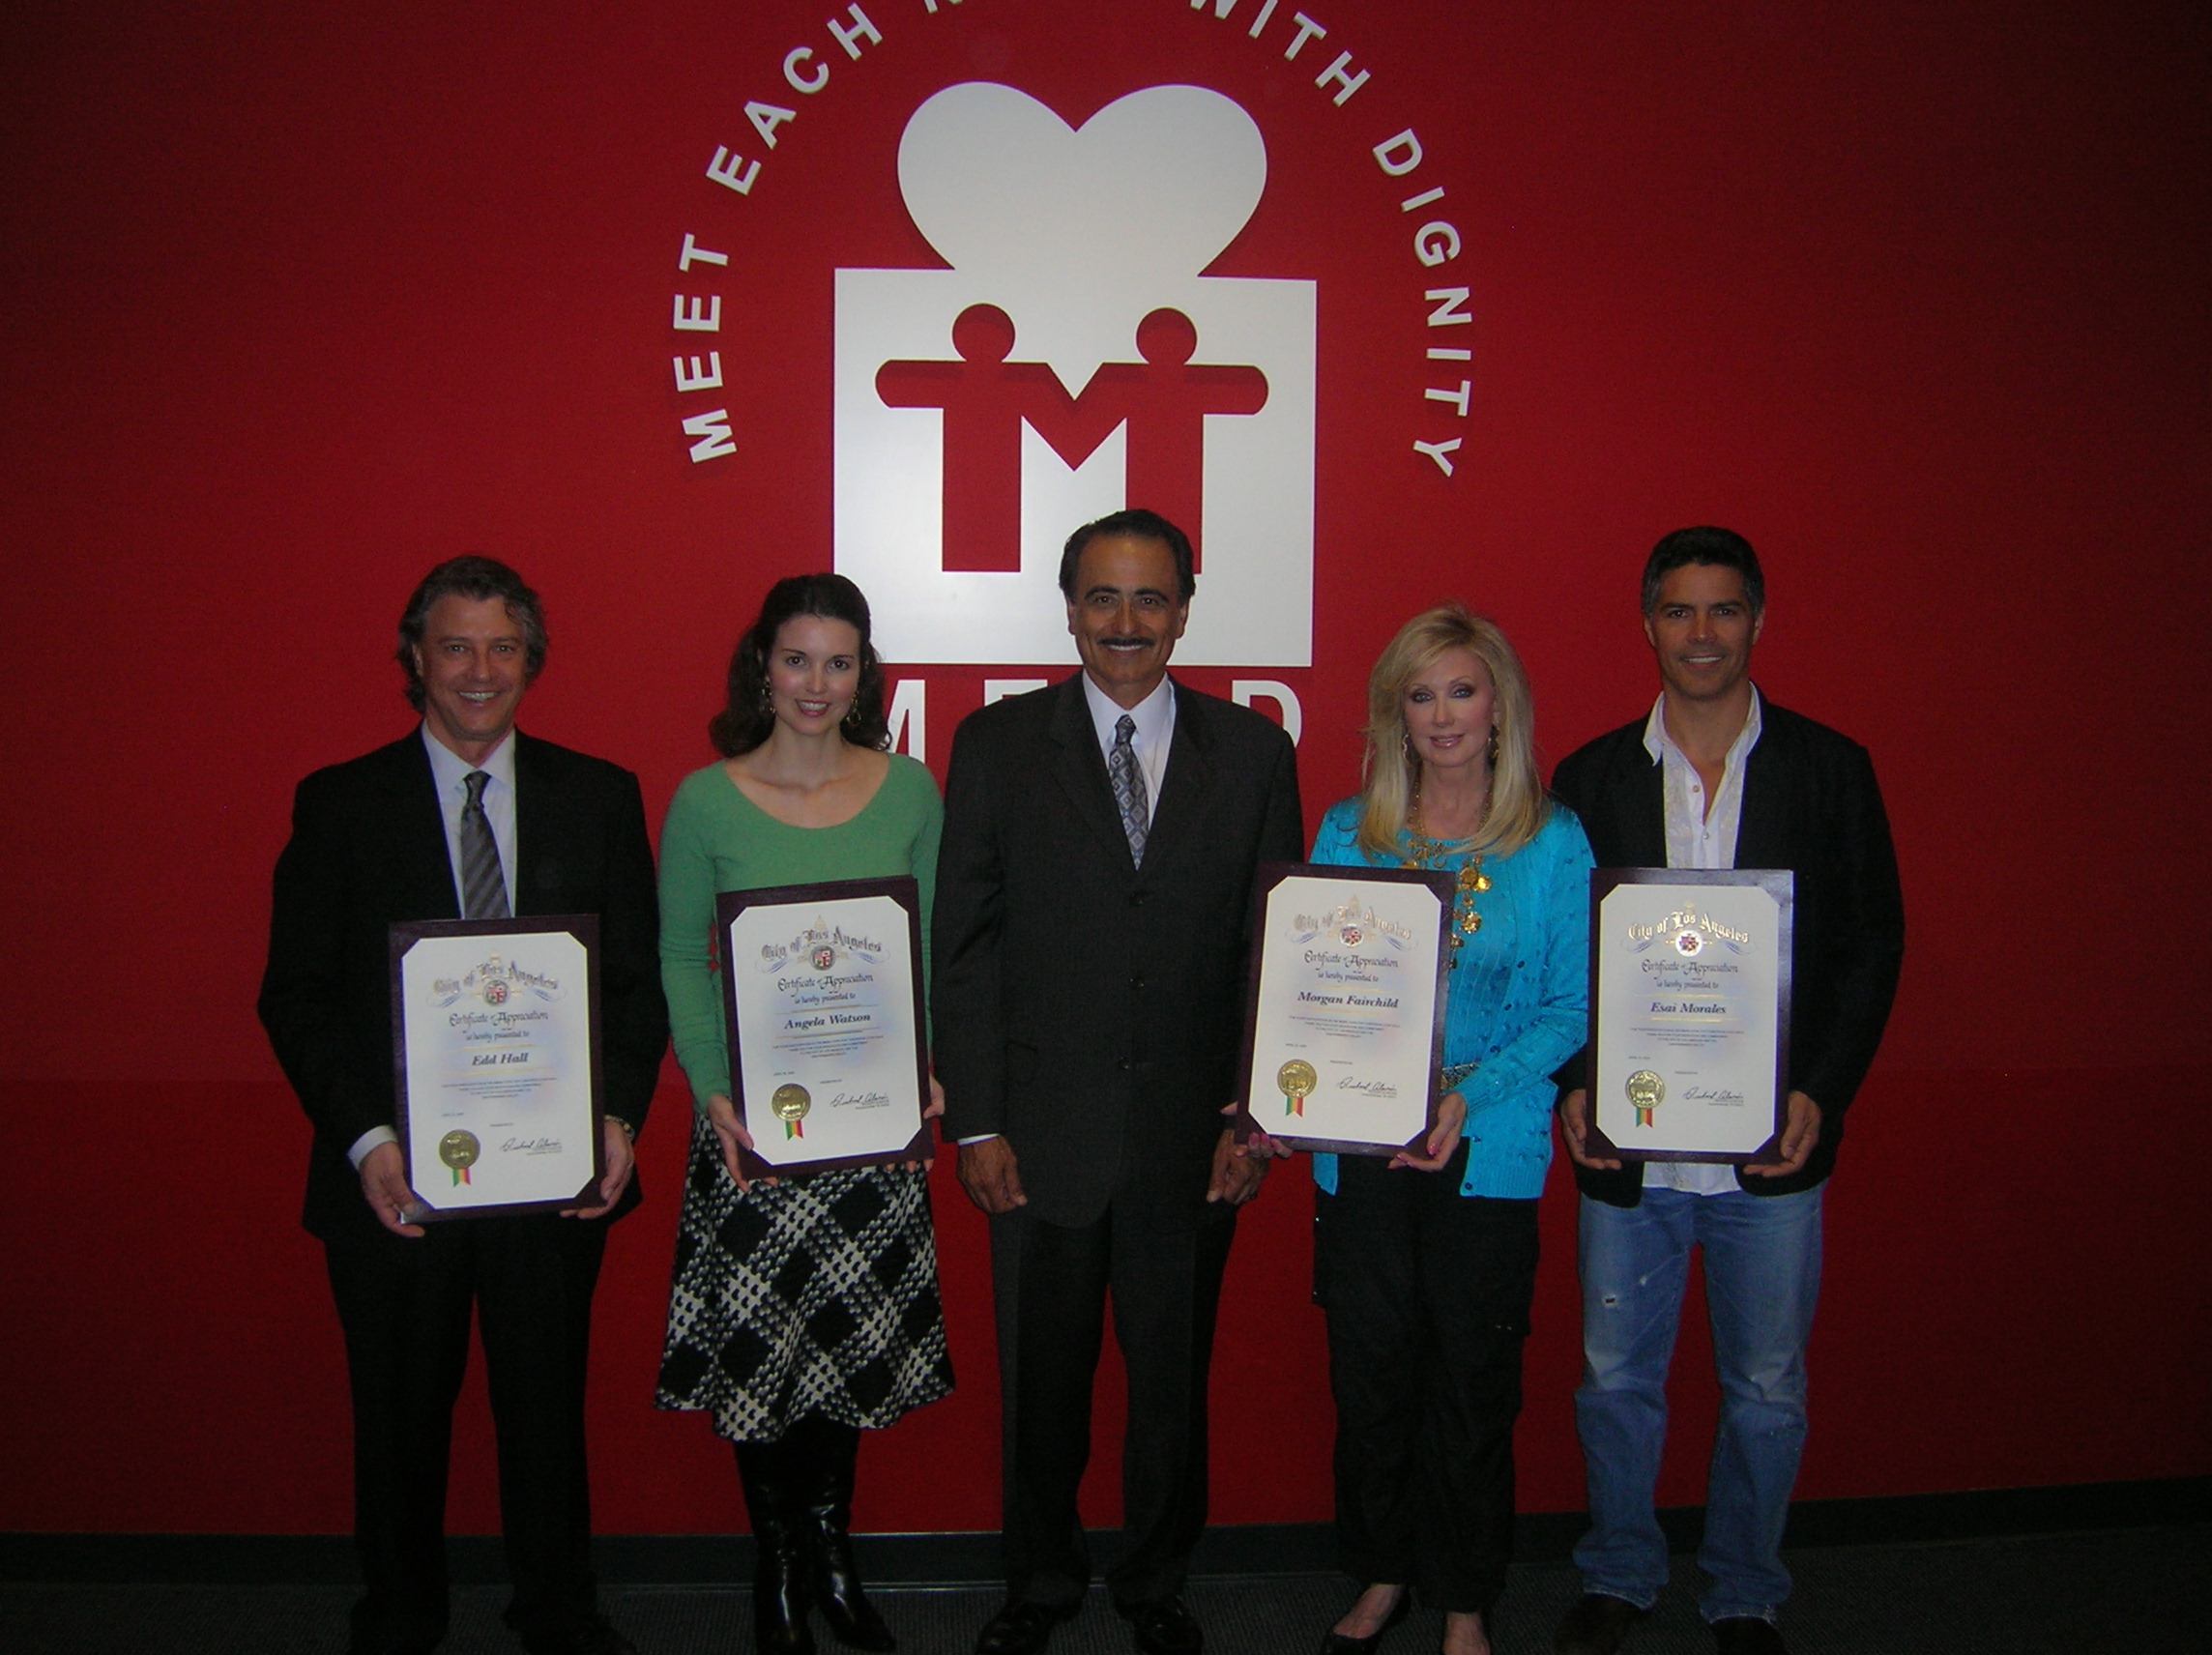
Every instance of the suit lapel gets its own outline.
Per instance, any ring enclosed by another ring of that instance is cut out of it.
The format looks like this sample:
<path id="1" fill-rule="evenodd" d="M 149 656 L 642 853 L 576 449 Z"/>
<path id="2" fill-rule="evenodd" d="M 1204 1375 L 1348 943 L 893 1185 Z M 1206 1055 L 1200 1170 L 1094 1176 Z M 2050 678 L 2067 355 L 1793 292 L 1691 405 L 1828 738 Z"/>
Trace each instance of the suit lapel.
<path id="1" fill-rule="evenodd" d="M 1662 868 L 1668 865 L 1663 765 L 1650 757 L 1638 733 L 1623 748 L 1621 769 L 1615 783 L 1618 790 L 1617 819 L 1628 855 L 1624 865 Z"/>
<path id="2" fill-rule="evenodd" d="M 1787 779 L 1792 765 L 1787 730 L 1778 730 L 1775 710 L 1769 702 L 1764 709 L 1761 737 L 1747 758 L 1740 810 L 1735 866 L 1745 868 L 1769 868 L 1787 866 L 1789 854 L 1784 838 Z"/>
<path id="3" fill-rule="evenodd" d="M 1159 798 L 1148 838 L 1143 873 L 1150 876 L 1183 853 L 1196 836 L 1194 830 L 1213 777 L 1212 735 L 1204 705 L 1195 694 L 1177 684 L 1174 688 L 1176 699 L 1176 721 Z"/>
<path id="4" fill-rule="evenodd" d="M 1093 832 L 1125 862 L 1129 861 L 1128 843 L 1116 807 L 1080 673 L 1059 685 L 1047 731 L 1055 749 L 1051 763 L 1054 775 L 1079 816 Z"/>
<path id="5" fill-rule="evenodd" d="M 516 857 L 519 866 L 510 872 L 510 884 L 515 895 L 515 912 L 519 916 L 555 912 L 549 881 L 558 864 L 560 847 L 574 842 L 568 814 L 568 800 L 546 779 L 541 744 L 518 731 L 515 736 Z"/>
<path id="6" fill-rule="evenodd" d="M 460 908 L 436 784 L 420 730 L 386 749 L 393 758 L 383 781 L 389 799 L 389 821 L 395 827 L 390 841 L 395 877 L 406 892 L 402 910 L 431 919 L 459 918 Z"/>

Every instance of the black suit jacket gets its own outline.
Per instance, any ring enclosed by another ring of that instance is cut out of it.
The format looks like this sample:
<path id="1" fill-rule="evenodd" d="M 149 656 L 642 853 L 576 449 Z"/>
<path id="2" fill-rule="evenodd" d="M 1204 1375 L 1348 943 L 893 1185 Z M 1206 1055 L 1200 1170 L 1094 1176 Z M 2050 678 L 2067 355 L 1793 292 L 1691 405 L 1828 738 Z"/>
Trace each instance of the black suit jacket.
<path id="1" fill-rule="evenodd" d="M 947 1137 L 1004 1134 L 1016 1153 L 1031 1215 L 1062 1226 L 1093 1222 L 1113 1201 L 1119 1213 L 1171 1227 L 1198 1223 L 1240 1051 L 1251 897 L 1259 861 L 1299 859 L 1303 833 L 1293 746 L 1283 731 L 1258 713 L 1177 684 L 1174 737 L 1141 871 L 1132 863 L 1079 675 L 1052 687 L 998 702 L 962 721 L 951 756 L 933 928 L 935 1058 L 947 1099 Z"/>
<path id="2" fill-rule="evenodd" d="M 292 836 L 276 867 L 269 959 L 259 998 L 259 1016 L 315 1130 L 304 1216 L 306 1229 L 325 1238 L 378 1230 L 346 1152 L 366 1130 L 395 1124 L 388 929 L 392 922 L 459 917 L 451 862 L 429 761 L 420 730 L 356 760 L 315 771 L 296 790 Z M 517 733 L 515 751 L 517 869 L 512 879 L 517 915 L 592 913 L 600 916 L 603 1107 L 642 1128 L 668 1036 L 657 957 L 657 909 L 651 849 L 637 778 L 617 766 Z M 634 1178 L 616 1215 L 637 1205 Z"/>
<path id="3" fill-rule="evenodd" d="M 1832 1173 L 1847 1113 L 1877 1052 L 1896 990 L 1905 942 L 1902 896 L 1890 831 L 1872 763 L 1865 749 L 1834 730 L 1764 701 L 1761 734 L 1746 762 L 1735 865 L 1742 868 L 1789 868 L 1796 874 L 1790 1084 L 1821 1106 L 1821 1133 L 1804 1170 L 1788 1178 L 1738 1177 L 1753 1194 L 1779 1195 L 1813 1187 Z M 1580 816 L 1600 866 L 1666 867 L 1663 768 L 1644 747 L 1644 718 L 1591 740 L 1557 766 L 1553 790 Z M 1575 1169 L 1582 1192 L 1616 1205 L 1636 1205 L 1643 1186 L 1640 1164 L 1614 1173 Z M 1580 1060 L 1559 1076 L 1566 1087 L 1584 1084 Z"/>

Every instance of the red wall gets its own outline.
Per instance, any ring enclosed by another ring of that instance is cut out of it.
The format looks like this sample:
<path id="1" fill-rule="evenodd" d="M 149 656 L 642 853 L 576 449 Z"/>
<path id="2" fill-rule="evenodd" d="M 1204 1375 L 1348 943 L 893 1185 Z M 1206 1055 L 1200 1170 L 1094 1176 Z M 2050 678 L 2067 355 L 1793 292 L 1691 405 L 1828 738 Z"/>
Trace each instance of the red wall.
<path id="1" fill-rule="evenodd" d="M 1399 619 L 1450 591 L 1497 614 L 1526 651 L 1553 757 L 1649 703 L 1632 581 L 1659 532 L 1714 519 L 1747 532 L 1770 567 L 1761 683 L 1874 748 L 1896 827 L 1912 924 L 1904 991 L 1834 1186 L 1806 1496 L 1864 1495 L 2212 1472 L 2201 1376 L 2211 1318 L 2178 1153 L 2203 1122 L 2205 743 L 2192 649 L 2207 587 L 2206 26 L 2195 6 L 1955 6 L 1336 2 L 1321 18 L 1375 71 L 1371 103 L 1416 110 L 1467 236 L 1478 386 L 1453 479 L 1405 450 L 1422 369 L 1400 315 L 1330 284 L 1341 263 L 1398 226 L 1358 141 L 1295 172 L 1304 218 L 1262 216 L 1229 262 L 1314 240 L 1324 325 L 1316 666 L 1295 674 L 1308 814 L 1353 787 L 1363 673 Z M 471 549 L 511 557 L 550 599 L 556 650 L 525 722 L 640 770 L 654 813 L 695 765 L 729 644 L 771 576 L 828 563 L 827 463 L 692 465 L 669 434 L 669 258 L 708 147 L 833 7 L 432 5 L 17 6 L 0 27 L 13 88 L 0 145 L 6 329 L 5 703 L 16 789 L 0 827 L 9 959 L 0 1089 L 10 1178 L 0 1529 L 335 1532 L 350 1521 L 342 1358 L 315 1247 L 295 1224 L 306 1132 L 252 1019 L 272 864 L 297 776 L 404 729 L 388 640 L 406 589 L 433 560 Z M 778 235 L 831 221 L 855 160 L 899 120 L 865 100 L 962 69 L 1052 91 L 1072 118 L 1181 60 L 1254 99 L 1310 97 L 1310 76 L 1231 59 L 1229 28 L 1172 0 L 946 7 L 924 44 L 922 0 L 869 0 L 888 41 L 880 76 L 786 131 L 790 207 L 762 209 Z M 1216 1519 L 1324 1519 L 1328 1420 L 1318 1315 L 1303 1293 L 1309 1194 L 1293 1167 L 1245 1220 L 1216 1364 Z M 689 1532 L 735 1525 L 734 1479 L 702 1421 L 651 1410 L 684 1119 L 675 1070 L 641 1155 L 651 1205 L 617 1230 L 601 1292 L 592 1426 L 601 1529 Z M 863 1527 L 979 1529 L 995 1524 L 997 1413 L 982 1223 L 940 1166 L 938 1203 L 959 1392 L 869 1444 Z M 1522 1443 L 1525 1506 L 1579 1506 L 1571 1200 L 1555 1172 Z M 1709 1367 L 1691 1336 L 1664 1497 L 1695 1500 L 1710 1430 Z M 471 1389 L 453 1498 L 456 1529 L 496 1527 L 481 1391 Z M 792 324 L 722 342 L 771 366 L 827 337 L 827 291 L 785 296 Z M 979 693 L 980 669 L 929 669 L 932 758 Z M 784 416 L 746 404 L 741 437 Z M 1112 1512 L 1109 1451 L 1091 1514 Z"/>

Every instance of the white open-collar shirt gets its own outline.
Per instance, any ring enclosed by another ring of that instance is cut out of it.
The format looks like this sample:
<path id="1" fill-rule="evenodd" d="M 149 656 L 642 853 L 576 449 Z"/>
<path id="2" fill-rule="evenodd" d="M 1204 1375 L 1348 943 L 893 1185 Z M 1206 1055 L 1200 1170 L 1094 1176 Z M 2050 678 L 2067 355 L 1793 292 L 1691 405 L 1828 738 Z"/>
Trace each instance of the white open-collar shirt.
<path id="1" fill-rule="evenodd" d="M 1727 869 L 1734 867 L 1742 806 L 1745 764 L 1762 732 L 1761 699 L 1754 686 L 1745 723 L 1725 757 L 1721 783 L 1708 803 L 1703 777 L 1666 730 L 1664 693 L 1657 699 L 1645 725 L 1644 746 L 1663 770 L 1664 824 L 1668 861 L 1670 868 Z M 1733 1165 L 1681 1162 L 1646 1162 L 1644 1185 L 1703 1195 L 1731 1193 L 1741 1189 Z"/>

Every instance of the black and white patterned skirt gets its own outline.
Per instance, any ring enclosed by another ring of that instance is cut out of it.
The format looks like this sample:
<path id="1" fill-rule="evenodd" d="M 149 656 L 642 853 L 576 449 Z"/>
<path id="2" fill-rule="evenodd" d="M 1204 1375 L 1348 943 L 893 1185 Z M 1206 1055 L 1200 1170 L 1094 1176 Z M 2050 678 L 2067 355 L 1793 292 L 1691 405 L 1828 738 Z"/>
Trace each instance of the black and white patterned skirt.
<path id="1" fill-rule="evenodd" d="M 722 1162 L 718 1140 L 708 1121 L 696 1122 L 681 1216 L 668 1326 L 655 1404 L 665 1408 L 710 1410 L 716 1433 L 733 1440 L 774 1440 L 809 1412 L 857 1427 L 879 1428 L 949 1392 L 954 1381 L 946 1344 L 926 1174 L 898 1167 L 830 1170 L 739 1191 Z"/>

